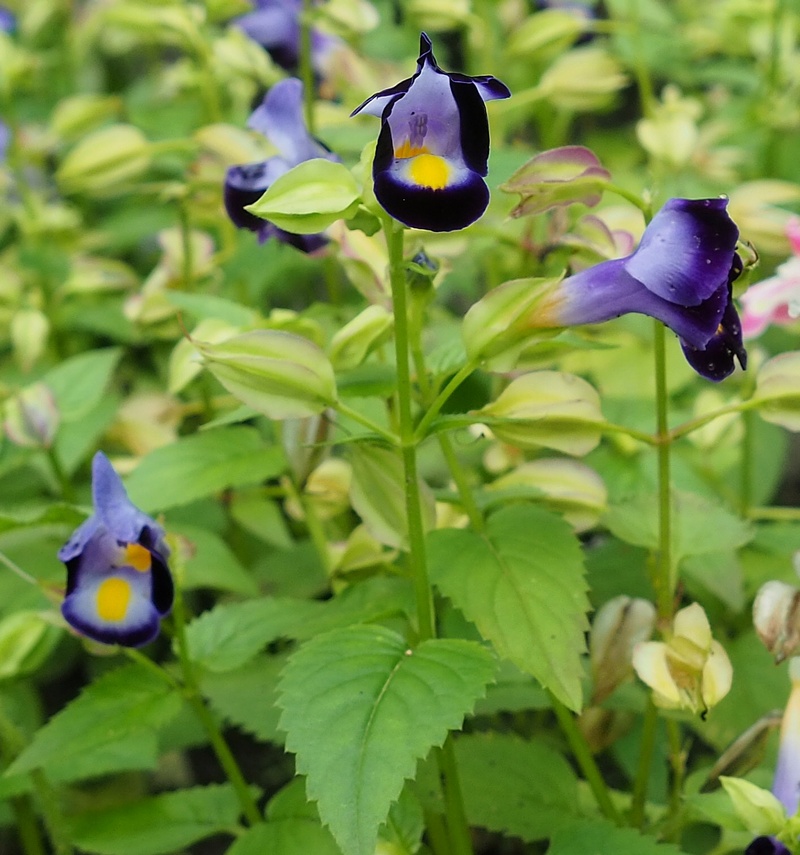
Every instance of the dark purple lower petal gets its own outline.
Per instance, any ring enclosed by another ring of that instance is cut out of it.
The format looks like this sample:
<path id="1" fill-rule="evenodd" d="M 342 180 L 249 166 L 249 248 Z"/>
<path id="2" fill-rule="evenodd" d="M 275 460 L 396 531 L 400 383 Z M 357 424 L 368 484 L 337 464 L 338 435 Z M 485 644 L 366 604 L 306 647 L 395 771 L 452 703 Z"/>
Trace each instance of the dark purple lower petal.
<path id="1" fill-rule="evenodd" d="M 304 253 L 310 254 L 324 247 L 328 242 L 327 235 L 320 233 L 303 235 L 290 233 L 281 229 L 269 222 L 261 220 L 261 227 L 258 231 L 259 242 L 263 243 L 270 239 L 274 239 L 280 242 L 294 247 Z"/>
<path id="2" fill-rule="evenodd" d="M 410 227 L 437 232 L 460 230 L 472 224 L 484 213 L 489 201 L 489 189 L 481 177 L 470 172 L 470 178 L 460 184 L 436 190 L 424 187 L 414 187 L 399 181 L 390 173 L 384 173 L 375 177 L 375 195 L 381 205 L 393 218 Z"/>
<path id="3" fill-rule="evenodd" d="M 151 583 L 151 600 L 158 614 L 163 617 L 170 612 L 174 598 L 174 585 L 172 577 L 165 560 L 158 552 L 152 552 Z"/>
<path id="4" fill-rule="evenodd" d="M 782 843 L 772 836 L 761 836 L 754 839 L 749 845 L 745 851 L 744 855 L 791 855 L 790 850 Z"/>
<path id="5" fill-rule="evenodd" d="M 260 198 L 269 186 L 269 182 L 265 177 L 266 163 L 246 166 L 235 166 L 228 169 L 224 186 L 224 203 L 227 214 L 233 223 L 239 228 L 244 228 L 257 233 L 263 225 L 264 220 L 245 210 L 246 206 L 254 203 Z"/>
<path id="6" fill-rule="evenodd" d="M 693 347 L 685 342 L 681 342 L 686 360 L 698 373 L 710 380 L 718 382 L 729 376 L 735 369 L 734 356 L 743 370 L 747 366 L 747 355 L 743 344 L 741 323 L 733 302 L 729 299 L 721 321 L 709 342 L 701 349 Z"/>

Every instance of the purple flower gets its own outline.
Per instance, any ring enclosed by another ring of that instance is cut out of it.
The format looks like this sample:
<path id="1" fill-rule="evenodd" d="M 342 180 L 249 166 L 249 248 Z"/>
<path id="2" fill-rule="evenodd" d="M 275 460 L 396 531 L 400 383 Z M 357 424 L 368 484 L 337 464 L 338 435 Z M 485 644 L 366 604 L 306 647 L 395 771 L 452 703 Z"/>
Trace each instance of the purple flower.
<path id="1" fill-rule="evenodd" d="M 74 533 L 57 555 L 67 566 L 67 588 L 61 614 L 80 633 L 99 642 L 135 647 L 151 642 L 158 634 L 161 619 L 170 612 L 174 594 L 173 583 L 166 561 L 170 551 L 164 541 L 164 531 L 155 521 L 132 504 L 119 477 L 104 454 L 98 451 L 92 462 L 92 485 L 94 512 Z"/>
<path id="2" fill-rule="evenodd" d="M 299 60 L 301 27 L 302 0 L 255 0 L 253 11 L 236 19 L 233 23 L 264 48 L 278 65 L 289 71 L 296 70 Z M 311 33 L 311 48 L 312 64 L 317 74 L 322 74 L 327 57 L 333 48 L 340 44 L 337 38 L 312 28 Z"/>
<path id="3" fill-rule="evenodd" d="M 339 158 L 308 133 L 303 116 L 303 86 L 300 80 L 290 78 L 277 83 L 267 94 L 262 103 L 249 118 L 247 125 L 265 136 L 280 153 L 265 161 L 231 167 L 227 170 L 224 187 L 224 202 L 227 213 L 236 226 L 256 232 L 261 243 L 273 236 L 283 242 L 289 243 L 306 252 L 311 252 L 325 244 L 326 238 L 323 234 L 295 235 L 287 232 L 245 210 L 245 206 L 256 202 L 276 179 L 300 163 L 315 158 L 322 158 L 339 162 Z"/>
<path id="4" fill-rule="evenodd" d="M 731 296 L 732 284 L 742 271 L 741 261 L 735 250 L 739 231 L 728 215 L 726 198 L 696 200 L 670 199 L 648 225 L 636 251 L 624 258 L 605 261 L 561 281 L 540 300 L 530 326 L 542 328 L 599 323 L 630 312 L 646 314 L 661 321 L 679 335 L 686 359 L 699 374 L 713 381 L 720 381 L 733 372 L 735 356 L 742 368 L 746 368 L 746 352 L 743 346 L 741 324 Z"/>
<path id="5" fill-rule="evenodd" d="M 376 93 L 354 110 L 352 115 L 362 112 L 379 117 L 382 123 L 373 165 L 374 190 L 379 203 L 393 217 L 408 226 L 440 232 L 465 228 L 481 216 L 488 205 L 489 191 L 483 178 L 488 172 L 489 130 L 484 101 L 510 97 L 509 89 L 493 76 L 470 77 L 462 74 L 443 72 L 437 65 L 428 36 L 422 32 L 416 74 L 391 88 Z"/>
<path id="6" fill-rule="evenodd" d="M 790 674 L 792 681 L 792 689 L 782 718 L 778 758 L 773 783 L 772 792 L 785 808 L 787 818 L 795 815 L 800 805 L 800 666 L 800 661 L 796 658 L 790 662 Z M 761 836 L 754 839 L 745 851 L 745 855 L 790 855 L 790 850 L 781 842 L 772 836 Z"/>
<path id="7" fill-rule="evenodd" d="M 0 6 L 0 31 L 11 33 L 16 29 L 16 18 L 13 12 L 11 12 L 6 6 Z"/>

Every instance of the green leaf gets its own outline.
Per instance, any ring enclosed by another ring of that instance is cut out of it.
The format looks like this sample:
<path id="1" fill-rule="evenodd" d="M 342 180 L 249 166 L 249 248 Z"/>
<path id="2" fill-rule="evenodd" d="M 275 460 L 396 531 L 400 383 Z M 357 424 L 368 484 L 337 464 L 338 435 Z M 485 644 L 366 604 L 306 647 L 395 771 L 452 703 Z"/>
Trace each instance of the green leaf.
<path id="1" fill-rule="evenodd" d="M 547 855 L 620 855 L 681 855 L 680 851 L 675 845 L 658 843 L 652 838 L 641 835 L 638 831 L 628 828 L 619 828 L 607 822 L 585 820 L 576 822 L 559 830 L 553 835 Z"/>
<path id="2" fill-rule="evenodd" d="M 399 451 L 363 441 L 350 447 L 350 459 L 352 467 L 352 479 L 350 496 L 353 507 L 359 515 L 370 534 L 382 544 L 392 547 L 408 549 L 408 525 L 406 508 L 405 477 L 402 458 Z M 435 526 L 435 504 L 433 494 L 424 482 L 420 480 L 419 485 L 421 503 L 422 525 L 427 532 Z"/>
<path id="3" fill-rule="evenodd" d="M 268 447 L 258 432 L 253 428 L 238 426 L 207 431 L 182 438 L 172 444 L 156 449 L 145 457 L 125 483 L 131 500 L 146 512 L 152 513 L 187 504 L 197 499 L 212 495 L 230 487 L 254 484 L 278 475 L 285 469 L 282 451 L 277 447 Z"/>
<path id="4" fill-rule="evenodd" d="M 200 616 L 187 627 L 187 639 L 191 658 L 202 667 L 215 672 L 223 672 L 240 667 L 271 642 L 280 638 L 307 639 L 329 630 L 362 622 L 372 621 L 408 610 L 410 593 L 407 583 L 400 580 L 377 579 L 352 587 L 335 599 L 320 601 L 267 597 L 240 603 L 221 604 Z"/>
<path id="5" fill-rule="evenodd" d="M 341 164 L 320 158 L 316 158 L 301 163 L 275 180 L 261 198 L 251 205 L 246 206 L 246 210 L 273 223 L 280 228 L 293 233 L 310 234 L 321 232 L 337 220 L 350 218 L 357 211 L 360 195 L 359 188 L 352 174 Z"/>
<path id="6" fill-rule="evenodd" d="M 212 708 L 226 721 L 241 728 L 260 740 L 282 744 L 284 736 L 278 729 L 277 687 L 279 675 L 286 662 L 286 655 L 261 655 L 253 658 L 240 668 L 219 673 L 209 671 L 202 674 L 200 680 L 202 691 Z"/>
<path id="7" fill-rule="evenodd" d="M 753 531 L 750 525 L 720 505 L 700 495 L 681 491 L 673 491 L 673 560 L 677 562 L 684 557 L 736 549 L 753 539 Z M 658 548 L 658 497 L 656 492 L 634 496 L 609 508 L 604 520 L 610 531 L 625 542 L 651 549 Z"/>
<path id="8" fill-rule="evenodd" d="M 494 676 L 495 662 L 488 651 L 474 642 L 450 639 L 428 640 L 411 650 L 403 637 L 382 627 L 362 626 L 338 630 L 314 638 L 293 654 L 280 682 L 281 728 L 287 732 L 287 749 L 297 754 L 297 772 L 307 775 L 308 796 L 317 802 L 320 816 L 347 855 L 373 855 L 378 831 L 402 789 L 404 780 L 414 774 L 417 760 L 425 756 L 431 747 L 442 744 L 449 730 L 457 728 Z"/>
<path id="9" fill-rule="evenodd" d="M 268 822 L 250 829 L 227 850 L 226 855 L 341 855 L 341 851 L 328 830 L 315 820 L 303 818 L 287 818 Z"/>
<path id="10" fill-rule="evenodd" d="M 194 526 L 178 525 L 172 529 L 187 538 L 191 542 L 192 553 L 186 564 L 186 570 L 182 585 L 186 589 L 206 587 L 254 596 L 259 593 L 255 580 L 245 569 L 236 556 L 219 535 L 209 530 Z"/>
<path id="11" fill-rule="evenodd" d="M 255 323 L 259 314 L 253 309 L 230 300 L 218 296 L 169 290 L 166 295 L 169 302 L 193 316 L 199 321 L 206 319 L 212 319 L 226 322 L 234 326 L 246 326 Z"/>
<path id="12" fill-rule="evenodd" d="M 95 681 L 37 732 L 32 741 L 7 770 L 7 774 L 16 774 L 43 767 L 52 777 L 75 779 L 95 776 L 125 768 L 149 768 L 154 766 L 157 758 L 157 729 L 175 716 L 180 709 L 181 699 L 177 690 L 149 670 L 137 665 L 128 665 L 111 671 Z"/>
<path id="13" fill-rule="evenodd" d="M 88 413 L 98 405 L 104 396 L 114 370 L 122 354 L 121 348 L 108 348 L 86 352 L 67 359 L 45 374 L 42 381 L 48 385 L 55 396 L 62 418 L 66 421 L 76 420 Z"/>
<path id="14" fill-rule="evenodd" d="M 187 789 L 142 799 L 133 804 L 100 811 L 91 811 L 71 820 L 71 839 L 81 850 L 102 855 L 167 855 L 206 837 L 223 832 L 233 833 L 240 811 L 239 803 L 232 787 L 227 784 Z"/>
<path id="15" fill-rule="evenodd" d="M 569 525 L 561 518 L 543 509 L 520 505 L 504 508 L 488 518 L 485 535 L 467 530 L 445 529 L 432 532 L 428 539 L 431 577 L 436 584 L 495 647 L 499 654 L 536 678 L 572 709 L 579 710 L 581 705 L 582 654 L 585 649 L 584 634 L 588 626 L 585 614 L 589 608 L 580 546 Z"/>
<path id="16" fill-rule="evenodd" d="M 467 818 L 471 824 L 531 841 L 539 840 L 549 836 L 557 829 L 575 822 L 577 817 L 578 792 L 577 779 L 565 758 L 543 742 L 525 740 L 515 734 L 482 733 L 462 736 L 454 741 Z"/>

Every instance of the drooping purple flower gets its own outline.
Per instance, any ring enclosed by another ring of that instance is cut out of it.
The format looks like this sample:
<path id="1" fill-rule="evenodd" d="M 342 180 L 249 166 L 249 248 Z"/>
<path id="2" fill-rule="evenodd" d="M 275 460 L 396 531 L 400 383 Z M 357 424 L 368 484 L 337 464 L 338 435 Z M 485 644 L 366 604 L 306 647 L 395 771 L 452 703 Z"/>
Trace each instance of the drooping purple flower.
<path id="1" fill-rule="evenodd" d="M 98 451 L 92 462 L 92 487 L 94 512 L 74 533 L 57 555 L 67 568 L 66 596 L 62 604 L 62 613 L 67 622 L 82 634 L 102 643 L 135 647 L 149 643 L 157 636 L 161 620 L 171 609 L 174 594 L 173 583 L 167 564 L 169 553 L 161 526 L 131 503 L 119 477 L 104 454 Z"/>
<path id="2" fill-rule="evenodd" d="M 302 0 L 254 0 L 254 10 L 236 19 L 233 23 L 264 48 L 277 64 L 288 71 L 296 71 L 299 61 L 301 33 L 300 16 L 302 12 Z M 323 75 L 327 57 L 340 43 L 336 37 L 311 28 L 311 54 L 312 66 L 318 74 Z"/>
<path id="3" fill-rule="evenodd" d="M 781 722 L 780 740 L 778 758 L 773 783 L 772 792 L 785 808 L 787 818 L 795 815 L 800 805 L 800 659 L 796 658 L 790 661 L 790 674 L 792 681 L 792 689 Z M 745 855 L 790 855 L 790 851 L 783 843 L 773 836 L 759 836 L 753 840 L 745 851 Z"/>
<path id="4" fill-rule="evenodd" d="M 227 212 L 234 225 L 257 233 L 261 243 L 272 237 L 285 243 L 289 243 L 306 252 L 311 252 L 325 244 L 326 238 L 322 234 L 300 235 L 290 234 L 245 210 L 245 206 L 256 202 L 276 179 L 300 163 L 315 158 L 323 158 L 338 162 L 339 158 L 308 133 L 303 116 L 303 84 L 294 77 L 277 83 L 267 94 L 262 103 L 252 114 L 247 123 L 249 127 L 263 134 L 280 153 L 262 162 L 230 167 L 227 171 L 224 186 L 224 204 Z"/>
<path id="5" fill-rule="evenodd" d="M 351 115 L 361 112 L 379 117 L 382 122 L 373 165 L 374 190 L 378 201 L 391 216 L 408 226 L 440 232 L 465 228 L 481 216 L 488 205 L 489 189 L 483 179 L 488 173 L 489 131 L 485 101 L 511 97 L 508 88 L 493 76 L 470 77 L 459 73 L 446 73 L 437 66 L 429 37 L 422 32 L 416 72 L 413 76 L 368 98 Z"/>
<path id="6" fill-rule="evenodd" d="M 742 271 L 741 261 L 735 250 L 739 231 L 728 215 L 726 198 L 696 200 L 670 199 L 647 227 L 638 248 L 626 258 L 608 260 L 562 280 L 539 303 L 530 324 L 533 329 L 599 323 L 627 313 L 643 313 L 659 320 L 678 334 L 687 360 L 699 374 L 718 382 L 733 373 L 735 356 L 742 368 L 746 368 L 746 352 L 742 342 L 741 324 L 732 299 L 732 284 Z"/>
<path id="7" fill-rule="evenodd" d="M 4 6 L 0 6 L 0 31 L 11 33 L 16 29 L 16 17 L 13 12 Z"/>

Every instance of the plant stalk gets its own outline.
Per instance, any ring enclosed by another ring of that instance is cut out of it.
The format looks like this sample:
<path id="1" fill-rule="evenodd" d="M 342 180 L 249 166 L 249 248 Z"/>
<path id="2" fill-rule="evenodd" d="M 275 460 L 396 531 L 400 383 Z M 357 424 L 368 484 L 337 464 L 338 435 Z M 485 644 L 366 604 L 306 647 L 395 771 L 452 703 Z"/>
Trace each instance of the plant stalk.
<path id="1" fill-rule="evenodd" d="M 567 707 L 550 692 L 548 692 L 550 702 L 562 731 L 603 815 L 620 827 L 624 824 L 621 815 L 612 801 L 609 790 L 601 774 L 589 747 L 572 714 Z"/>
<path id="2" fill-rule="evenodd" d="M 189 654 L 185 628 L 184 608 L 181 593 L 177 591 L 173 609 L 174 625 L 185 696 L 197 716 L 207 735 L 211 746 L 226 776 L 233 787 L 239 801 L 243 814 L 250 825 L 257 825 L 263 821 L 258 808 L 236 760 L 222 734 L 217 722 L 204 701 Z"/>

